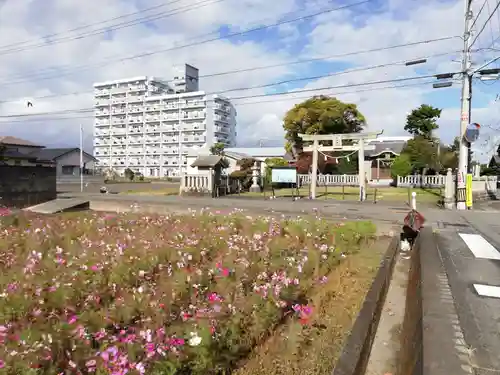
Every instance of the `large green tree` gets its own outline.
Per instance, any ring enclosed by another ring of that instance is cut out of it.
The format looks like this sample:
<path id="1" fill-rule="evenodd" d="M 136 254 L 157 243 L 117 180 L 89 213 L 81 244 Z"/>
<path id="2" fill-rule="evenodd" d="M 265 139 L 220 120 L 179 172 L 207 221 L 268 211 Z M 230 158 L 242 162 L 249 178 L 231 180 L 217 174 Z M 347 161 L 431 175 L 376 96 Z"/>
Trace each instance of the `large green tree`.
<path id="1" fill-rule="evenodd" d="M 437 119 L 439 119 L 441 115 L 442 110 L 431 106 L 426 104 L 422 104 L 419 108 L 413 110 L 407 117 L 406 123 L 404 129 L 411 134 L 415 136 L 421 136 L 426 138 L 431 139 L 433 135 L 433 131 L 437 130 L 439 127 L 437 123 Z"/>
<path id="2" fill-rule="evenodd" d="M 437 155 L 438 153 L 438 148 L 436 143 L 428 139 L 424 136 L 417 136 L 408 141 L 401 154 L 407 155 L 410 163 L 415 172 L 420 172 L 425 169 L 440 169 L 440 163 Z"/>
<path id="3" fill-rule="evenodd" d="M 355 104 L 344 103 L 334 97 L 324 96 L 315 96 L 295 106 L 287 112 L 285 116 L 283 126 L 286 133 L 285 136 L 287 142 L 286 147 L 288 151 L 295 151 L 294 154 L 300 153 L 303 145 L 301 140 L 297 134 L 324 134 L 351 133 L 360 132 L 365 127 L 366 123 L 364 116 L 362 115 Z"/>

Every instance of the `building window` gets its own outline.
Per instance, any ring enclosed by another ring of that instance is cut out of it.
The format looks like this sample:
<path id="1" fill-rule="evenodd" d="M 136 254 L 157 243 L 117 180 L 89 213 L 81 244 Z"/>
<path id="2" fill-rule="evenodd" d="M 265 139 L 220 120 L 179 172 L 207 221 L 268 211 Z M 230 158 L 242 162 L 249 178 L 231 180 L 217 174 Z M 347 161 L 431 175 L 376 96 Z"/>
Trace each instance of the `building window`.
<path id="1" fill-rule="evenodd" d="M 73 175 L 74 167 L 72 166 L 62 166 L 62 174 L 67 175 Z"/>
<path id="2" fill-rule="evenodd" d="M 21 160 L 15 160 L 14 164 L 17 165 L 21 165 Z"/>

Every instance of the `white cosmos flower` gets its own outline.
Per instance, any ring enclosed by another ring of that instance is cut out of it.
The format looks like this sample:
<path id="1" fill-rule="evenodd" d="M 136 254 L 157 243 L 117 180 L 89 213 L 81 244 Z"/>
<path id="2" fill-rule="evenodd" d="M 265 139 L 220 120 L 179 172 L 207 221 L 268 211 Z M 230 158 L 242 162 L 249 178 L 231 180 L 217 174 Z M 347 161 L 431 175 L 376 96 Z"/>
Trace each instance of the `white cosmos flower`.
<path id="1" fill-rule="evenodd" d="M 197 346 L 201 343 L 202 339 L 201 336 L 200 338 L 196 332 L 191 332 L 190 335 L 191 337 L 188 342 L 190 346 Z"/>

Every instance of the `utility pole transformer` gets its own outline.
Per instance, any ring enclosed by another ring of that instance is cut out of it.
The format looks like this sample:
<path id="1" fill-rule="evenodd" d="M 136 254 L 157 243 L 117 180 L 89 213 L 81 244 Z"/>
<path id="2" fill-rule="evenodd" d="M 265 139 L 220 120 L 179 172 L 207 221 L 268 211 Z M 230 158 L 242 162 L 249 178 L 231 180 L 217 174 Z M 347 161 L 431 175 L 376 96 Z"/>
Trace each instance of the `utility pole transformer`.
<path id="1" fill-rule="evenodd" d="M 465 0 L 465 25 L 463 38 L 464 42 L 462 60 L 462 81 L 461 104 L 461 109 L 460 130 L 459 137 L 460 141 L 459 154 L 459 163 L 457 173 L 457 183 L 456 198 L 458 210 L 466 210 L 466 192 L 465 178 L 468 168 L 469 143 L 464 138 L 465 132 L 469 123 L 470 117 L 471 85 L 472 80 L 470 52 L 471 32 L 471 27 L 472 13 L 471 8 L 472 0 Z"/>

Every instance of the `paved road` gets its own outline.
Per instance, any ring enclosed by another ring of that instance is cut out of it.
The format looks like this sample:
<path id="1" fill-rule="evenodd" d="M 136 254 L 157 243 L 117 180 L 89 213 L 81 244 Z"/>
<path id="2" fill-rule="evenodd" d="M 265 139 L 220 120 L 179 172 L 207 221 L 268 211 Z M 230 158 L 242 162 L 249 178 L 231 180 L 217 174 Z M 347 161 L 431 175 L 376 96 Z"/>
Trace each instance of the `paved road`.
<path id="1" fill-rule="evenodd" d="M 215 199 L 203 197 L 156 196 L 149 196 L 106 194 L 92 194 L 66 193 L 58 196 L 63 197 L 86 197 L 90 200 L 95 200 L 111 202 L 126 202 L 130 204 L 145 205 L 167 205 L 175 207 L 189 207 L 195 209 L 205 208 L 222 209 L 238 209 L 255 211 L 291 214 L 313 214 L 317 212 L 322 216 L 360 220 L 372 220 L 382 222 L 401 223 L 408 210 L 408 206 L 400 203 L 378 203 L 366 202 L 322 201 L 301 200 L 295 201 L 288 199 L 277 199 L 273 200 L 234 198 Z"/>
<path id="2" fill-rule="evenodd" d="M 463 335 L 467 352 L 461 354 L 471 367 L 474 374 L 481 375 L 500 373 L 500 217 L 500 212 L 491 210 L 460 213 L 455 212 L 454 220 L 446 221 L 438 221 L 438 250 L 446 272 Z"/>
<path id="3" fill-rule="evenodd" d="M 173 182 L 165 182 L 143 183 L 124 183 L 106 184 L 102 181 L 84 182 L 84 192 L 87 194 L 94 194 L 99 193 L 101 187 L 106 186 L 108 190 L 113 193 L 118 193 L 130 191 L 144 191 L 161 190 L 172 187 L 178 187 L 180 184 Z M 80 193 L 80 184 L 71 182 L 72 183 L 58 183 L 57 186 L 58 193 Z"/>

